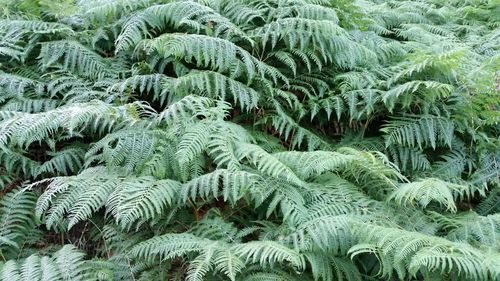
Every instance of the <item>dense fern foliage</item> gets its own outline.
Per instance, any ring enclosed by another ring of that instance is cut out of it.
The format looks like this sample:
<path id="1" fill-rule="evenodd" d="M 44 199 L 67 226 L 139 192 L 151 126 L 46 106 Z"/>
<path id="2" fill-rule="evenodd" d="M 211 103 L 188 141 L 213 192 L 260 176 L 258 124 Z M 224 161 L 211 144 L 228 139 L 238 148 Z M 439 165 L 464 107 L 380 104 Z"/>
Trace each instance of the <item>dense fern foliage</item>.
<path id="1" fill-rule="evenodd" d="M 496 0 L 363 0 L 357 1 L 303 0 L 0 0 L 0 259 L 0 280 L 246 280 L 500 280 L 500 75 L 500 2 Z"/>

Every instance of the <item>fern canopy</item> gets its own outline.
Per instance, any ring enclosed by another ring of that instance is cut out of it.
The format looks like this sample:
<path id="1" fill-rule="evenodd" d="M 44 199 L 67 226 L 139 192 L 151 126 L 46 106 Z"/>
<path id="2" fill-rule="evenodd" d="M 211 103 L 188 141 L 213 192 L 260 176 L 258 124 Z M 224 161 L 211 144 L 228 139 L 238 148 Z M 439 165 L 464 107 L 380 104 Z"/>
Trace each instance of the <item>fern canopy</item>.
<path id="1" fill-rule="evenodd" d="M 292 0 L 0 0 L 0 281 L 208 280 L 276 281 L 393 280 L 500 280 L 500 84 L 500 3 L 496 0 L 364 0 L 360 1 Z"/>

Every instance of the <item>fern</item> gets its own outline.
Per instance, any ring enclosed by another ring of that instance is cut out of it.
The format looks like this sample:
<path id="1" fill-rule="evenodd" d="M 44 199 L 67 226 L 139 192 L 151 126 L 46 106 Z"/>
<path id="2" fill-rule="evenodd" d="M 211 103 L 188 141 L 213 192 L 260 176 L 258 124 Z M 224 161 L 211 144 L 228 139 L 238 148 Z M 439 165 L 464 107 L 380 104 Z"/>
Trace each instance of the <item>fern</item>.
<path id="1" fill-rule="evenodd" d="M 72 245 L 65 245 L 51 257 L 45 256 L 32 255 L 28 257 L 22 262 L 11 260 L 0 266 L 0 272 L 2 280 L 14 280 L 16 281 L 31 280 L 97 280 L 99 271 L 104 272 L 105 268 L 96 267 L 89 261 L 83 260 L 84 254 L 79 251 Z"/>
<path id="2" fill-rule="evenodd" d="M 232 76 L 236 75 L 241 71 L 240 68 L 244 69 L 248 79 L 252 79 L 257 74 L 263 77 L 267 77 L 276 82 L 278 78 L 287 82 L 286 77 L 273 67 L 266 64 L 258 60 L 245 50 L 229 41 L 204 35 L 184 34 L 166 34 L 143 44 L 146 50 L 155 51 L 163 58 L 181 59 L 186 62 L 194 62 L 199 67 L 209 67 L 213 70 L 219 72 L 228 72 Z"/>
<path id="3" fill-rule="evenodd" d="M 14 255 L 22 246 L 21 242 L 26 238 L 36 225 L 34 218 L 34 209 L 36 197 L 34 193 L 28 192 L 23 192 L 19 190 L 15 190 L 6 194 L 2 199 L 0 213 L 0 223 L 1 227 L 0 234 L 0 252 L 3 257 L 10 257 L 10 255 Z"/>
<path id="4" fill-rule="evenodd" d="M 70 27 L 64 24 L 60 23 L 47 22 L 34 20 L 0 20 L 0 29 L 7 30 L 22 30 L 25 32 L 29 31 L 36 34 L 53 33 L 68 33 L 70 34 L 74 32 Z"/>
<path id="5" fill-rule="evenodd" d="M 26 146 L 36 141 L 48 140 L 53 134 L 62 129 L 66 130 L 69 135 L 78 134 L 78 131 L 91 124 L 90 129 L 99 131 L 106 130 L 115 123 L 114 119 L 120 116 L 120 111 L 122 111 L 123 117 L 133 121 L 134 116 L 128 116 L 127 109 L 132 110 L 140 108 L 136 103 L 128 107 L 116 108 L 102 102 L 96 101 L 82 105 L 76 104 L 65 107 L 58 108 L 51 111 L 41 113 L 31 114 L 4 111 L 1 116 L 0 131 L 2 131 L 2 136 L 0 142 L 2 146 L 11 141 L 19 146 Z"/>
<path id="6" fill-rule="evenodd" d="M 37 202 L 37 213 L 40 217 L 47 212 L 46 222 L 49 227 L 62 223 L 66 214 L 69 229 L 79 222 L 85 220 L 102 207 L 106 206 L 108 212 L 112 214 L 123 227 L 129 227 L 134 223 L 149 220 L 163 213 L 166 207 L 174 204 L 174 199 L 180 187 L 180 183 L 169 180 L 163 180 L 157 181 L 149 177 L 133 178 L 121 178 L 115 174 L 102 177 L 88 177 L 93 174 L 101 172 L 106 169 L 102 168 L 91 168 L 84 171 L 79 176 L 54 178 Z M 85 193 L 79 193 L 81 187 L 85 189 Z M 55 201 L 53 196 L 57 196 Z"/>
<path id="7" fill-rule="evenodd" d="M 471 243 L 478 242 L 490 246 L 494 248 L 498 248 L 499 233 L 499 222 L 498 215 L 480 216 L 473 212 L 466 212 L 452 217 L 443 216 L 437 213 L 434 213 L 435 219 L 442 227 L 448 231 L 447 237 L 451 240 L 456 241 L 468 241 Z"/>
<path id="8" fill-rule="evenodd" d="M 399 144 L 399 145 L 422 148 L 424 145 L 432 147 L 434 149 L 440 144 L 451 146 L 451 142 L 453 138 L 454 126 L 449 121 L 442 117 L 430 116 L 420 116 L 418 121 L 415 122 L 415 117 L 402 117 L 392 120 L 386 125 L 384 126 L 383 131 L 387 134 L 386 145 Z"/>
<path id="9" fill-rule="evenodd" d="M 48 68 L 59 62 L 62 69 L 71 71 L 76 74 L 80 74 L 91 79 L 101 79 L 107 77 L 114 77 L 116 74 L 112 72 L 106 62 L 98 55 L 78 42 L 72 41 L 52 41 L 54 42 L 45 43 L 42 48 L 40 55 L 41 59 L 40 64 L 41 62 L 43 68 Z"/>
<path id="10" fill-rule="evenodd" d="M 240 82 L 227 77 L 216 72 L 208 71 L 191 71 L 190 73 L 172 81 L 166 81 L 167 89 L 178 94 L 199 92 L 201 96 L 207 95 L 211 98 L 218 99 L 227 100 L 226 95 L 230 95 L 234 103 L 238 103 L 242 109 L 250 110 L 256 106 L 260 95 L 253 89 Z"/>
<path id="11" fill-rule="evenodd" d="M 273 241 L 254 241 L 235 246 L 234 251 L 240 256 L 245 259 L 254 263 L 259 262 L 261 266 L 265 266 L 267 264 L 273 264 L 277 262 L 281 262 L 285 261 L 290 263 L 292 265 L 298 270 L 302 270 L 305 265 L 304 258 L 300 254 L 295 251 L 290 249 Z"/>
<path id="12" fill-rule="evenodd" d="M 301 49 L 305 49 L 310 45 L 317 46 L 324 50 L 333 49 L 334 41 L 330 41 L 325 38 L 310 36 L 313 34 L 319 34 L 319 31 L 334 35 L 340 35 L 343 31 L 334 21 L 328 20 L 313 20 L 305 18 L 283 18 L 273 22 L 254 31 L 261 39 L 263 47 L 269 42 L 272 48 L 274 48 L 279 40 L 284 40 L 288 48 L 292 49 L 296 48 Z"/>
<path id="13" fill-rule="evenodd" d="M 122 183 L 120 187 L 113 192 L 107 202 L 108 212 L 112 213 L 116 218 L 117 222 L 124 226 L 129 226 L 133 223 L 139 220 L 149 220 L 155 218 L 164 213 L 167 207 L 174 205 L 174 200 L 179 189 L 180 183 L 170 180 L 152 181 L 151 178 L 144 178 L 133 181 Z M 147 182 L 148 186 L 144 186 Z"/>
<path id="14" fill-rule="evenodd" d="M 212 33 L 229 39 L 234 36 L 247 38 L 244 33 L 239 27 L 209 7 L 197 3 L 181 2 L 168 3 L 168 4 L 152 6 L 133 16 L 128 20 L 117 40 L 117 50 L 120 51 L 136 45 L 143 38 L 149 35 L 148 27 L 152 27 L 156 29 L 163 29 L 170 25 L 178 28 L 184 26 L 199 32 L 205 28 L 207 33 L 211 30 L 205 27 L 208 23 L 212 23 Z"/>
<path id="15" fill-rule="evenodd" d="M 375 0 L 352 1 L 302 0 L 101 0 L 0 0 L 0 223 L 0 279 L 5 280 L 375 280 L 495 280 L 499 279 L 499 178 L 498 105 L 499 19 L 495 1 Z"/>
<path id="16" fill-rule="evenodd" d="M 226 201 L 232 202 L 234 204 L 252 188 L 252 186 L 256 185 L 260 177 L 258 175 L 242 171 L 233 172 L 228 170 L 224 170 L 220 169 L 192 180 L 183 185 L 180 194 L 181 201 L 185 204 L 190 198 L 194 200 L 199 197 L 205 199 L 213 198 L 216 199 L 222 197 Z"/>
<path id="17" fill-rule="evenodd" d="M 437 179 L 428 178 L 422 181 L 404 184 L 399 187 L 394 193 L 389 196 L 389 199 L 394 200 L 399 204 L 402 205 L 412 204 L 416 202 L 422 207 L 425 208 L 430 202 L 434 201 L 441 205 L 446 206 L 446 209 L 456 213 L 457 208 L 455 204 L 455 198 L 464 196 L 471 197 L 478 189 L 472 186 L 463 186 L 456 184 L 450 183 Z M 479 193 L 483 193 L 480 189 Z"/>
<path id="18" fill-rule="evenodd" d="M 318 279 L 322 278 L 326 280 L 332 280 L 336 278 L 339 280 L 344 280 L 344 278 L 347 280 L 362 280 L 361 275 L 357 270 L 350 262 L 341 258 L 335 257 L 329 257 L 324 255 L 318 254 L 310 253 L 305 255 L 312 266 L 312 270 L 314 278 Z"/>
<path id="19" fill-rule="evenodd" d="M 431 101 L 431 102 L 438 98 L 442 98 L 446 97 L 450 95 L 453 89 L 451 85 L 437 82 L 433 81 L 414 81 L 409 82 L 399 85 L 393 87 L 384 94 L 382 98 L 384 102 L 388 107 L 391 111 L 394 108 L 396 99 L 403 103 L 402 105 L 407 107 L 411 105 L 412 100 L 411 95 L 422 95 L 422 99 Z M 408 98 L 403 98 L 402 95 L 408 96 Z"/>
<path id="20" fill-rule="evenodd" d="M 246 143 L 239 144 L 237 143 L 236 153 L 239 159 L 246 159 L 252 164 L 260 171 L 268 175 L 278 177 L 284 178 L 286 180 L 300 185 L 303 181 L 288 167 L 273 156 L 269 154 L 262 149 L 258 146 L 251 144 L 244 144 Z"/>
<path id="21" fill-rule="evenodd" d="M 76 146 L 74 147 L 69 147 L 62 151 L 56 152 L 51 153 L 52 158 L 38 167 L 37 171 L 35 175 L 40 175 L 46 173 L 50 173 L 56 175 L 61 174 L 65 175 L 73 173 L 79 170 L 83 165 L 83 161 L 85 150 L 81 147 Z"/>
<path id="22" fill-rule="evenodd" d="M 361 243 L 370 243 L 357 245 L 350 249 L 351 255 L 358 255 L 362 253 L 372 253 L 377 255 L 382 265 L 381 275 L 389 277 L 393 274 L 394 269 L 400 278 L 404 278 L 409 274 L 413 276 L 419 271 L 425 274 L 424 268 L 431 272 L 453 276 L 462 276 L 479 280 L 487 280 L 490 278 L 496 278 L 498 273 L 496 267 L 494 254 L 484 253 L 465 244 L 457 244 L 448 240 L 400 230 L 393 230 L 387 231 L 387 228 L 376 226 L 360 226 Z M 450 271 L 455 267 L 461 268 L 457 271 Z M 400 252 L 398 249 L 404 249 Z M 369 231 L 366 227 L 370 227 Z M 482 262 L 484 259 L 486 263 Z"/>

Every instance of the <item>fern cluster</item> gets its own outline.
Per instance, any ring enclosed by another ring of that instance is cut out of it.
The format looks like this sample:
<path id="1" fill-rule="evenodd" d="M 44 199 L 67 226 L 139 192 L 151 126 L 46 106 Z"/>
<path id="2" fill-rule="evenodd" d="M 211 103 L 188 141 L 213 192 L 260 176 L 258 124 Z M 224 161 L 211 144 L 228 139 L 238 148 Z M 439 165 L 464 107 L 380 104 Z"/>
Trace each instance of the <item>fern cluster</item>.
<path id="1" fill-rule="evenodd" d="M 308 0 L 63 0 L 0 0 L 0 185 L 0 280 L 486 280 L 500 280 L 500 158 L 499 127 L 500 4 L 498 0 L 344 1 Z"/>

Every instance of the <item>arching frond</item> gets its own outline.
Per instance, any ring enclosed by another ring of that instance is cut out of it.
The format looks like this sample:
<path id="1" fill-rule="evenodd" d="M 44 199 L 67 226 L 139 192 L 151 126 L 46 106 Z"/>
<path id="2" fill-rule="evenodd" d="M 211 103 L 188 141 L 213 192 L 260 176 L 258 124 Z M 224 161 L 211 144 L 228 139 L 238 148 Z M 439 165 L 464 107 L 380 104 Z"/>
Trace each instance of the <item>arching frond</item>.
<path id="1" fill-rule="evenodd" d="M 145 94 L 148 92 L 153 91 L 155 95 L 159 97 L 162 101 L 164 100 L 163 95 L 165 90 L 162 86 L 162 82 L 166 79 L 166 76 L 161 74 L 151 74 L 149 75 L 136 75 L 128 78 L 122 81 L 111 86 L 108 91 L 112 92 L 117 91 L 121 93 L 128 92 L 132 92 L 137 90 L 141 93 Z"/>
<path id="2" fill-rule="evenodd" d="M 168 206 L 172 206 L 181 186 L 180 183 L 172 180 L 155 180 L 151 178 L 146 177 L 136 179 L 126 180 L 121 183 L 110 196 L 107 203 L 107 211 L 115 216 L 118 223 L 124 227 L 129 226 L 137 221 L 141 222 L 150 220 L 158 217 L 164 214 Z"/>
<path id="3" fill-rule="evenodd" d="M 420 116 L 418 117 L 402 117 L 396 118 L 390 121 L 383 127 L 382 131 L 387 134 L 386 141 L 387 146 L 394 144 L 413 147 L 417 146 L 421 149 L 424 145 L 429 146 L 435 149 L 438 144 L 451 146 L 451 142 L 454 134 L 454 124 L 444 117 L 430 116 Z"/>
<path id="4" fill-rule="evenodd" d="M 455 198 L 464 196 L 469 197 L 473 195 L 478 189 L 472 186 L 465 186 L 447 182 L 438 179 L 428 178 L 421 181 L 403 184 L 389 196 L 389 200 L 394 200 L 401 205 L 405 205 L 417 203 L 424 208 L 433 201 L 443 206 L 446 206 L 446 209 L 456 213 L 457 208 L 455 204 Z M 483 193 L 480 189 L 479 192 Z"/>
<path id="5" fill-rule="evenodd" d="M 186 203 L 190 198 L 194 200 L 199 197 L 207 200 L 211 198 L 215 199 L 222 197 L 226 201 L 232 202 L 233 204 L 252 188 L 252 186 L 257 184 L 257 182 L 260 178 L 258 175 L 242 171 L 232 171 L 220 169 L 192 180 L 183 185 L 180 194 L 181 202 Z"/>
<path id="6" fill-rule="evenodd" d="M 389 146 L 388 149 L 388 153 L 391 157 L 392 161 L 404 172 L 424 170 L 430 170 L 431 166 L 430 162 L 427 157 L 423 152 L 423 151 L 417 148 Z"/>
<path id="7" fill-rule="evenodd" d="M 248 161 L 253 165 L 260 171 L 268 175 L 281 178 L 296 184 L 301 185 L 303 182 L 289 167 L 282 163 L 279 159 L 268 153 L 258 146 L 253 144 L 237 143 L 236 146 L 236 153 L 241 161 L 244 159 Z"/>
<path id="8" fill-rule="evenodd" d="M 62 129 L 69 135 L 78 135 L 79 131 L 87 127 L 97 131 L 103 131 L 107 130 L 116 123 L 116 118 L 124 117 L 130 121 L 136 118 L 129 113 L 137 112 L 141 110 L 140 104 L 131 104 L 127 106 L 119 107 L 114 107 L 108 104 L 98 101 L 84 104 L 76 104 L 41 113 L 30 114 L 14 112 L 1 112 L 0 117 L 0 132 L 2 132 L 0 139 L 0 145 L 4 146 L 9 143 L 21 146 L 26 146 L 36 141 L 46 140 L 54 135 Z"/>
<path id="9" fill-rule="evenodd" d="M 261 266 L 265 266 L 267 264 L 272 264 L 282 262 L 288 262 L 292 265 L 298 270 L 302 270 L 305 266 L 305 262 L 304 257 L 297 252 L 282 245 L 276 242 L 272 241 L 254 241 L 234 246 L 233 250 L 242 258 L 253 263 L 260 263 Z"/>
<path id="10" fill-rule="evenodd" d="M 167 80 L 165 84 L 169 90 L 179 95 L 186 95 L 195 92 L 202 96 L 207 96 L 216 99 L 228 100 L 230 95 L 232 101 L 243 109 L 249 110 L 257 106 L 260 94 L 252 88 L 240 82 L 213 71 L 191 71 L 190 73 L 174 80 Z"/>
<path id="11" fill-rule="evenodd" d="M 35 228 L 34 213 L 34 208 L 36 199 L 36 195 L 31 192 L 24 192 L 20 190 L 15 190 L 4 195 L 0 203 L 1 204 L 0 213 L 0 252 L 4 256 L 10 257 L 12 253 L 14 258 L 17 250 L 23 246 L 20 243 Z"/>
<path id="12" fill-rule="evenodd" d="M 62 23 L 48 22 L 36 20 L 0 20 L 0 30 L 15 30 L 17 31 L 21 30 L 24 32 L 28 31 L 37 34 L 57 34 L 55 33 L 70 34 L 74 31 L 68 26 Z"/>
<path id="13" fill-rule="evenodd" d="M 498 275 L 497 265 L 495 261 L 496 257 L 494 253 L 484 253 L 466 244 L 453 242 L 445 239 L 425 235 L 414 232 L 410 232 L 371 225 L 368 225 L 359 227 L 360 242 L 365 244 L 360 244 L 353 247 L 350 251 L 352 255 L 358 255 L 363 253 L 376 254 L 382 267 L 380 274 L 389 278 L 395 270 L 400 278 L 404 278 L 409 275 L 414 276 L 419 272 L 425 274 L 425 270 L 451 276 L 470 278 L 477 280 L 487 280 Z"/>
<path id="14" fill-rule="evenodd" d="M 190 234 L 167 234 L 162 236 L 156 236 L 150 239 L 140 243 L 133 247 L 131 251 L 131 255 L 140 256 L 146 258 L 150 258 L 157 257 L 161 259 L 169 259 L 185 255 L 189 253 L 198 252 L 202 251 L 205 247 L 209 246 L 211 241 L 208 239 L 200 238 Z"/>
<path id="15" fill-rule="evenodd" d="M 36 211 L 39 216 L 46 214 L 46 224 L 50 227 L 62 224 L 67 216 L 68 228 L 73 227 L 76 223 L 86 220 L 102 207 L 106 207 L 107 212 L 114 216 L 117 222 L 124 228 L 128 227 L 137 222 L 141 223 L 155 218 L 163 214 L 168 206 L 172 206 L 181 186 L 179 182 L 171 180 L 156 180 L 150 177 L 137 177 L 123 178 L 116 174 L 107 174 L 105 167 L 89 168 L 76 176 L 53 178 L 38 201 Z"/>
<path id="16" fill-rule="evenodd" d="M 327 20 L 315 20 L 304 18 L 283 18 L 272 22 L 264 26 L 254 30 L 254 34 L 260 37 L 264 48 L 269 41 L 269 43 L 273 49 L 275 47 L 279 40 L 284 40 L 288 48 L 292 49 L 296 48 L 305 49 L 311 46 L 317 46 L 323 50 L 335 49 L 334 42 L 330 37 L 322 37 L 320 34 L 329 34 L 329 36 L 341 35 L 345 35 L 344 30 L 337 25 L 335 21 Z M 319 34 L 318 36 L 312 36 L 316 34 Z M 326 59 L 325 55 L 323 54 L 324 58 Z"/>
<path id="17" fill-rule="evenodd" d="M 450 240 L 457 241 L 467 241 L 471 243 L 479 242 L 492 247 L 497 248 L 499 247 L 500 239 L 500 218 L 497 213 L 496 215 L 480 216 L 473 212 L 467 212 L 458 214 L 452 217 L 444 216 L 438 213 L 432 213 L 436 221 L 444 228 L 449 231 L 447 236 Z"/>
<path id="18" fill-rule="evenodd" d="M 86 19 L 95 24 L 101 24 L 109 22 L 111 20 L 115 20 L 129 13 L 138 9 L 146 7 L 154 1 L 146 0 L 120 0 L 116 1 L 112 0 L 92 0 L 90 1 L 78 1 L 78 5 L 82 12 L 83 12 L 82 16 Z"/>
<path id="19" fill-rule="evenodd" d="M 117 51 L 121 51 L 136 45 L 142 39 L 149 36 L 152 33 L 147 28 L 153 28 L 157 30 L 161 30 L 171 26 L 178 28 L 185 27 L 194 30 L 196 34 L 204 31 L 209 35 L 231 39 L 235 37 L 243 38 L 249 40 L 248 36 L 235 24 L 209 7 L 195 2 L 181 1 L 177 1 L 161 5 L 152 6 L 134 15 L 126 22 L 120 35 L 117 40 Z"/>
<path id="20" fill-rule="evenodd" d="M 404 107 L 409 107 L 414 100 L 413 96 L 421 96 L 421 98 L 428 101 L 432 101 L 438 98 L 442 98 L 446 97 L 450 95 L 453 89 L 451 85 L 434 81 L 422 81 L 414 80 L 400 85 L 396 85 L 383 94 L 382 98 L 384 102 L 388 107 L 391 111 L 395 106 L 395 102 L 401 102 Z"/>
<path id="21" fill-rule="evenodd" d="M 54 175 L 67 175 L 75 172 L 81 169 L 83 165 L 83 161 L 85 150 L 82 146 L 76 146 L 74 147 L 69 147 L 61 151 L 55 152 L 50 153 L 51 159 L 43 163 L 37 170 L 35 175 L 39 175 L 47 173 Z"/>
<path id="22" fill-rule="evenodd" d="M 25 77 L 18 75 L 6 73 L 0 73 L 0 86 L 8 92 L 15 93 L 24 93 L 27 88 L 33 89 L 37 92 L 41 92 L 43 88 L 44 84 L 38 81 Z"/>
<path id="23" fill-rule="evenodd" d="M 323 279 L 326 280 L 362 280 L 361 274 L 358 270 L 352 263 L 347 260 L 341 258 L 328 256 L 328 255 L 312 253 L 307 253 L 306 257 L 311 265 L 314 278 L 317 280 Z"/>
<path id="24" fill-rule="evenodd" d="M 117 73 L 114 72 L 112 67 L 100 56 L 88 48 L 76 41 L 70 41 L 65 40 L 61 41 L 55 41 L 44 43 L 40 54 L 41 60 L 40 62 L 43 68 L 48 68 L 54 66 L 60 66 L 62 69 L 70 71 L 75 74 L 94 79 L 101 79 L 107 77 L 114 77 Z"/>
<path id="25" fill-rule="evenodd" d="M 277 69 L 264 63 L 254 57 L 244 49 L 226 40 L 203 35 L 189 34 L 166 34 L 144 43 L 144 48 L 149 51 L 155 50 L 161 57 L 181 60 L 194 63 L 199 67 L 211 68 L 213 70 L 219 72 L 226 72 L 233 76 L 240 74 L 243 69 L 248 80 L 258 75 L 277 81 L 279 79 L 286 82 L 288 79 Z"/>
<path id="26" fill-rule="evenodd" d="M 45 256 L 31 255 L 21 262 L 11 260 L 0 266 L 0 275 L 3 280 L 23 281 L 34 280 L 91 280 L 98 277 L 100 272 L 104 272 L 106 268 L 98 267 L 89 261 L 84 260 L 84 254 L 79 251 L 72 245 L 65 245 L 51 257 Z"/>
<path id="27" fill-rule="evenodd" d="M 302 146 L 305 142 L 307 144 L 308 150 L 313 150 L 317 148 L 328 148 L 329 144 L 323 139 L 319 136 L 307 129 L 301 126 L 280 107 L 276 107 L 277 111 L 276 115 L 269 114 L 268 118 L 264 119 L 263 122 L 269 119 L 271 124 L 277 131 L 280 135 L 286 139 L 291 139 L 291 147 L 293 148 Z"/>
<path id="28" fill-rule="evenodd" d="M 189 95 L 171 104 L 163 111 L 159 114 L 158 119 L 159 122 L 165 122 L 169 124 L 182 120 L 188 117 L 193 117 L 221 119 L 225 117 L 230 109 L 230 107 L 227 103 L 204 97 Z"/>

